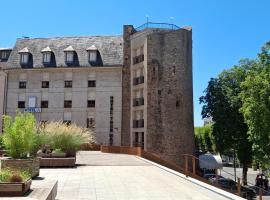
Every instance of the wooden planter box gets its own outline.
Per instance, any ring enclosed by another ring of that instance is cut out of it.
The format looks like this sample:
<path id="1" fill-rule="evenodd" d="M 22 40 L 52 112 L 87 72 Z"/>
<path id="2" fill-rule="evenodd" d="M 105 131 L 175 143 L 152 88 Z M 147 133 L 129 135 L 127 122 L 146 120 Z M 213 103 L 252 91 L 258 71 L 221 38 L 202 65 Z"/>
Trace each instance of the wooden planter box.
<path id="1" fill-rule="evenodd" d="M 30 188 L 32 181 L 31 179 L 30 179 L 26 181 L 21 183 L 0 183 L 0 197 L 7 197 L 18 196 L 22 196 L 27 192 L 31 189 Z"/>
<path id="2" fill-rule="evenodd" d="M 39 160 L 38 158 L 30 159 L 13 159 L 9 157 L 3 157 L 1 158 L 0 159 L 0 169 L 5 169 L 7 168 L 12 170 L 29 171 L 31 174 L 32 178 L 39 176 L 40 169 L 40 165 Z"/>
<path id="3" fill-rule="evenodd" d="M 52 158 L 64 158 L 68 155 L 65 153 L 58 153 L 52 152 L 51 155 Z"/>
<path id="4" fill-rule="evenodd" d="M 40 160 L 40 167 L 75 167 L 76 157 L 57 158 L 56 158 L 50 157 L 52 158 L 39 158 Z"/>
<path id="5" fill-rule="evenodd" d="M 2 150 L 1 148 L 0 153 L 0 157 L 2 157 L 6 154 L 6 150 Z"/>

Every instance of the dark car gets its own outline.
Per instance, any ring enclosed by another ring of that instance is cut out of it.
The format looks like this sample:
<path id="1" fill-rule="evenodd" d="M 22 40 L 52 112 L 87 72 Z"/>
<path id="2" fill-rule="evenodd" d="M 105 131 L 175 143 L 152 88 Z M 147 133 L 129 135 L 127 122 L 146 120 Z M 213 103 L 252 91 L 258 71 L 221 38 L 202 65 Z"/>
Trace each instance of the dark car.
<path id="1" fill-rule="evenodd" d="M 223 188 L 233 192 L 236 193 L 237 191 L 237 183 L 234 181 L 230 179 L 222 178 L 218 179 L 215 179 L 213 183 L 218 185 Z M 256 198 L 256 194 L 257 195 L 255 190 L 246 186 L 241 186 L 240 191 L 241 189 L 241 196 L 247 199 L 249 199 L 251 200 Z"/>
<path id="2" fill-rule="evenodd" d="M 224 178 L 223 176 L 222 178 L 222 176 L 210 173 L 209 174 L 205 174 L 203 177 L 208 180 L 210 179 L 219 178 L 217 179 Z"/>

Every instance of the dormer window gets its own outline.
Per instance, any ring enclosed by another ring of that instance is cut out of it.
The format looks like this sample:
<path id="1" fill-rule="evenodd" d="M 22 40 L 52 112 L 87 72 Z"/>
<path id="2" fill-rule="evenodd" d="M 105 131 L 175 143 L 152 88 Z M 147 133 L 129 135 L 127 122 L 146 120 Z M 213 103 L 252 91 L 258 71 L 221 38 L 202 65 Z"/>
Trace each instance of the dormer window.
<path id="1" fill-rule="evenodd" d="M 50 63 L 51 61 L 51 53 L 49 52 L 45 52 L 47 53 L 43 53 L 43 63 Z"/>
<path id="2" fill-rule="evenodd" d="M 46 64 L 47 64 L 51 63 L 52 51 L 49 46 L 45 48 L 40 52 L 43 54 L 43 63 Z"/>
<path id="3" fill-rule="evenodd" d="M 74 63 L 74 53 L 75 51 L 72 46 L 67 47 L 65 50 L 64 48 L 65 55 L 66 53 L 65 58 L 67 60 L 65 60 L 67 64 Z"/>
<path id="4" fill-rule="evenodd" d="M 30 52 L 26 46 L 25 48 L 21 50 L 18 52 L 20 55 L 20 63 L 23 65 L 27 65 L 29 62 L 29 58 Z"/>
<path id="5" fill-rule="evenodd" d="M 7 61 L 12 50 L 13 49 L 5 48 L 0 48 L 0 62 L 6 62 Z"/>
<path id="6" fill-rule="evenodd" d="M 21 64 L 27 64 L 29 59 L 29 54 L 27 53 L 21 53 Z"/>
<path id="7" fill-rule="evenodd" d="M 74 52 L 66 52 L 66 62 L 71 63 L 73 62 L 74 58 Z"/>
<path id="8" fill-rule="evenodd" d="M 89 56 L 88 55 L 89 59 L 89 63 L 93 63 L 97 62 L 97 54 L 98 50 L 95 45 L 90 46 L 92 47 L 87 48 L 87 49 Z"/>

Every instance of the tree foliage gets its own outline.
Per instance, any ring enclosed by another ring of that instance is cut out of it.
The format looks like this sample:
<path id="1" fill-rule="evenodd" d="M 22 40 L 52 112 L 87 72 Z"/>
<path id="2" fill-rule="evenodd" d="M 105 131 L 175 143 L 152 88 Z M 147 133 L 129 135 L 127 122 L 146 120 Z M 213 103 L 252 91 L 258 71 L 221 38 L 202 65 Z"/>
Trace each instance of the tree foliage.
<path id="1" fill-rule="evenodd" d="M 259 162 L 265 165 L 270 165 L 270 101 L 270 56 L 269 52 L 270 46 L 270 41 L 264 45 L 260 54 L 258 54 L 258 59 L 256 65 L 247 75 L 244 81 L 241 86 L 242 91 L 241 96 L 243 104 L 241 111 L 249 128 L 249 133 L 250 139 L 253 143 L 254 158 Z"/>
<path id="2" fill-rule="evenodd" d="M 200 103 L 203 103 L 202 118 L 210 117 L 214 120 L 212 133 L 214 142 L 216 146 L 217 151 L 223 154 L 227 154 L 231 152 L 236 152 L 237 156 L 239 160 L 243 165 L 243 178 L 246 182 L 246 173 L 248 165 L 252 160 L 252 152 L 251 143 L 248 138 L 248 127 L 244 120 L 243 114 L 240 111 L 242 104 L 240 95 L 241 91 L 241 84 L 245 79 L 246 75 L 253 65 L 253 61 L 248 60 L 244 60 L 239 63 L 239 66 L 235 66 L 231 69 L 223 71 L 217 78 L 213 78 L 209 81 L 207 89 L 205 91 L 205 95 L 200 98 Z"/>
<path id="3" fill-rule="evenodd" d="M 195 127 L 195 143 L 197 150 L 201 151 L 202 152 L 211 152 L 211 153 L 215 152 L 215 146 L 213 140 L 212 133 L 212 129 L 211 125 L 206 125 L 208 126 L 199 127 Z"/>

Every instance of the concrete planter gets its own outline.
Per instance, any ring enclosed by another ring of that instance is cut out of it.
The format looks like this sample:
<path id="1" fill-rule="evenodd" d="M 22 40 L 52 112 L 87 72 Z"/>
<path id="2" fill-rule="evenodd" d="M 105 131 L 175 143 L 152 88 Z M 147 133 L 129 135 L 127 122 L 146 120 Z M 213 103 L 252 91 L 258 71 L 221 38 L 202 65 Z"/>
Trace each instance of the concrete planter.
<path id="1" fill-rule="evenodd" d="M 7 168 L 12 170 L 16 170 L 29 171 L 31 174 L 32 178 L 36 177 L 39 175 L 40 169 L 40 163 L 38 158 L 30 159 L 13 159 L 9 157 L 2 157 L 0 160 L 0 169 L 7 169 Z"/>
<path id="2" fill-rule="evenodd" d="M 30 188 L 32 181 L 31 179 L 30 179 L 26 181 L 21 183 L 0 183 L 0 197 L 7 197 L 18 196 L 22 196 L 27 192 L 31 189 Z"/>

